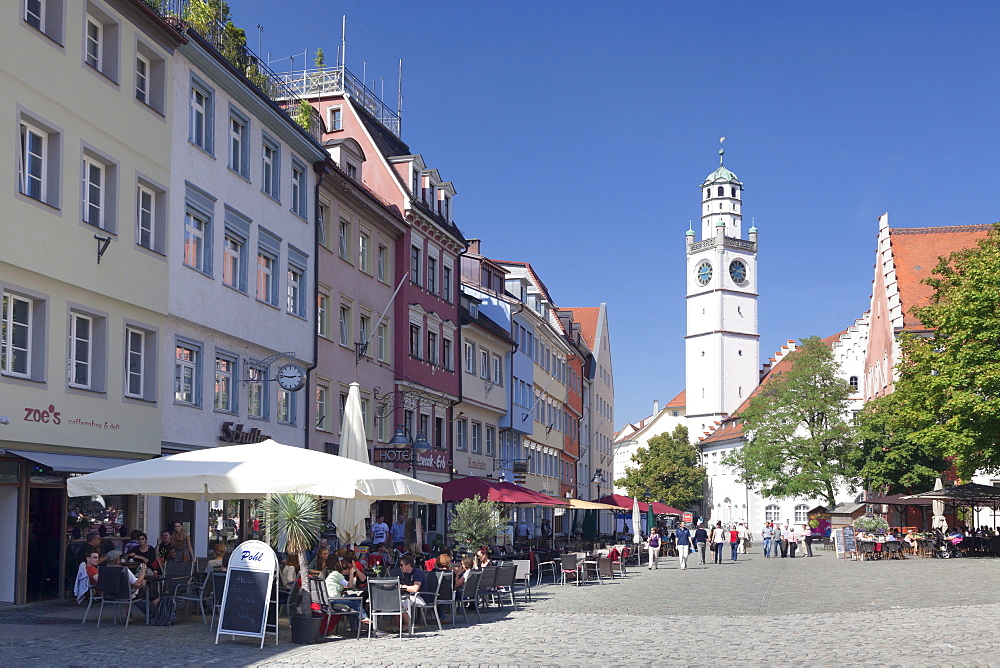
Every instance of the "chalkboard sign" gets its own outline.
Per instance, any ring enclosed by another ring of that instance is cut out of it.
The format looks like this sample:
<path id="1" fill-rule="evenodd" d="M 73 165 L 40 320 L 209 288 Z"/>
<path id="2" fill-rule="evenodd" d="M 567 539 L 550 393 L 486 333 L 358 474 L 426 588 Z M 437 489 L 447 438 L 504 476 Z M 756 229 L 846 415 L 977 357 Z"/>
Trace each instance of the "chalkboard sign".
<path id="1" fill-rule="evenodd" d="M 834 529 L 832 535 L 834 540 L 835 552 L 837 558 L 841 558 L 842 554 L 846 558 L 844 543 L 843 529 Z"/>
<path id="2" fill-rule="evenodd" d="M 857 547 L 854 527 L 848 526 L 843 528 L 843 534 L 845 551 L 849 553 L 857 551 Z"/>
<path id="3" fill-rule="evenodd" d="M 260 637 L 262 648 L 268 628 L 268 606 L 274 604 L 274 620 L 277 613 L 277 601 L 271 597 L 277 559 L 270 547 L 260 541 L 248 541 L 235 548 L 227 570 L 220 614 L 220 623 L 217 630 L 216 644 L 220 634 Z M 277 624 L 272 624 L 277 645 Z"/>

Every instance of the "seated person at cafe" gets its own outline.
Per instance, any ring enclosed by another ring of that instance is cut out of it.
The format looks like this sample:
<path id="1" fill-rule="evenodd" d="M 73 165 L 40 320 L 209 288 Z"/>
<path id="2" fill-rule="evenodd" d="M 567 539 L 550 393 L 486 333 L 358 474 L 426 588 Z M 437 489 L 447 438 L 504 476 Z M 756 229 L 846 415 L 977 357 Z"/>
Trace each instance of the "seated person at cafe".
<path id="1" fill-rule="evenodd" d="M 322 547 L 317 550 L 316 557 L 307 565 L 311 575 L 325 575 L 328 560 L 330 556 L 330 552 L 328 547 Z"/>
<path id="2" fill-rule="evenodd" d="M 452 559 L 450 550 L 443 550 L 433 562 L 428 570 L 431 571 L 435 570 L 440 571 L 450 571 L 451 567 Z"/>
<path id="3" fill-rule="evenodd" d="M 330 564 L 330 572 L 325 579 L 328 597 L 331 603 L 342 603 L 360 613 L 359 619 L 365 623 L 371 622 L 364 611 L 362 597 L 345 594 L 345 589 L 356 589 L 359 585 L 358 577 L 359 571 L 350 560 L 339 560 Z M 351 632 L 357 632 L 357 622 L 351 617 Z"/>
<path id="4" fill-rule="evenodd" d="M 164 556 L 169 548 L 172 547 L 171 538 L 171 533 L 168 531 L 163 531 L 160 535 L 160 539 L 157 545 L 157 550 L 160 557 Z"/>
<path id="5" fill-rule="evenodd" d="M 482 546 L 476 553 L 474 560 L 474 568 L 483 568 L 493 565 L 489 555 L 489 548 L 486 546 Z"/>
<path id="6" fill-rule="evenodd" d="M 97 531 L 92 531 L 87 534 L 86 541 L 79 551 L 78 555 L 81 562 L 84 562 L 89 551 L 92 550 L 99 553 L 99 564 L 104 564 L 106 561 L 104 554 L 108 551 L 106 550 L 102 552 L 99 549 L 101 545 L 101 537 Z"/>
<path id="7" fill-rule="evenodd" d="M 225 544 L 221 541 L 215 543 L 212 547 L 213 553 L 212 558 L 207 561 L 206 568 L 206 572 L 220 569 L 222 567 L 226 553 Z"/>
<path id="8" fill-rule="evenodd" d="M 422 591 L 431 591 L 426 576 L 422 569 L 415 568 L 415 562 L 413 557 L 407 555 L 400 558 L 399 563 L 401 573 L 400 577 L 401 589 L 404 596 L 403 601 L 403 625 L 408 628 L 410 624 L 410 616 L 413 600 L 417 600 L 421 605 L 423 601 L 418 595 Z"/>
<path id="9" fill-rule="evenodd" d="M 285 587 L 291 587 L 298 579 L 300 575 L 300 564 L 298 554 L 293 553 L 289 553 L 284 560 L 280 573 L 280 586 Z"/>
<path id="10" fill-rule="evenodd" d="M 171 545 L 165 550 L 161 550 L 159 556 L 150 565 L 150 570 L 162 574 L 165 567 L 165 563 L 175 561 L 175 549 Z"/>
<path id="11" fill-rule="evenodd" d="M 137 536 L 137 545 L 126 551 L 126 556 L 129 560 L 138 562 L 149 567 L 157 558 L 156 550 L 148 544 L 148 538 L 145 533 L 139 532 Z"/>
<path id="12" fill-rule="evenodd" d="M 138 536 L 142 533 L 139 529 L 134 529 L 129 533 L 130 538 L 128 542 L 125 543 L 122 549 L 126 556 L 132 549 L 138 545 Z"/>
<path id="13" fill-rule="evenodd" d="M 453 585 L 457 601 L 461 601 L 467 572 L 473 568 L 473 560 L 465 556 L 453 569 L 454 576 Z"/>
<path id="14" fill-rule="evenodd" d="M 367 577 L 364 572 L 364 566 L 358 558 L 355 552 L 351 550 L 345 552 L 343 559 L 352 563 L 357 571 L 358 581 L 360 585 L 364 585 L 367 581 Z"/>
<path id="15" fill-rule="evenodd" d="M 100 571 L 98 561 L 99 556 L 97 551 L 88 549 L 85 559 L 84 566 L 81 570 L 81 574 L 85 574 L 85 580 L 78 575 L 74 588 L 74 592 L 78 601 L 82 600 L 90 586 L 98 587 Z M 123 569 L 133 592 L 131 596 L 135 597 L 138 591 L 145 583 L 146 569 L 145 565 L 140 565 L 137 577 L 129 569 Z M 107 553 L 107 565 L 119 565 L 120 551 L 112 550 Z M 159 597 L 150 600 L 153 606 L 158 605 Z"/>

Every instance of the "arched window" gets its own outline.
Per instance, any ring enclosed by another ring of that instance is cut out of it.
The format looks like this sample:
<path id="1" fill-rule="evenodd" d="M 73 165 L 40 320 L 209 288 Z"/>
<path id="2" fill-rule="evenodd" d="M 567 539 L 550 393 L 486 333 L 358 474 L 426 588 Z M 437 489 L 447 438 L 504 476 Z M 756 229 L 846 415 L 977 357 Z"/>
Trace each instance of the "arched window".
<path id="1" fill-rule="evenodd" d="M 706 189 L 705 194 L 705 198 L 708 199 L 711 197 L 710 190 L 711 189 Z"/>
<path id="2" fill-rule="evenodd" d="M 719 186 L 717 192 L 718 196 L 722 197 L 723 195 L 724 197 L 724 188 L 723 186 Z"/>
<path id="3" fill-rule="evenodd" d="M 736 196 L 736 189 L 735 187 L 731 187 L 731 197 L 735 198 Z"/>
<path id="4" fill-rule="evenodd" d="M 859 386 L 859 381 L 858 376 L 851 376 L 849 379 L 849 383 L 852 389 L 857 390 Z"/>
<path id="5" fill-rule="evenodd" d="M 778 522 L 780 515 L 780 508 L 777 504 L 772 504 L 765 507 L 765 521 L 770 522 Z"/>
<path id="6" fill-rule="evenodd" d="M 800 504 L 795 506 L 794 511 L 794 524 L 805 524 L 808 518 L 807 517 L 808 507 L 804 504 Z"/>

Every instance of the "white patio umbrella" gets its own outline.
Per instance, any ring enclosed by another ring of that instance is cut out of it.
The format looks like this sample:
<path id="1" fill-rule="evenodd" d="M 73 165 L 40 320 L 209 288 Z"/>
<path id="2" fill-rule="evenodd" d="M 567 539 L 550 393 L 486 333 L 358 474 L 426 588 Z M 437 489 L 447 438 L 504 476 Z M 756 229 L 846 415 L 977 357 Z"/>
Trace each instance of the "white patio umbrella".
<path id="1" fill-rule="evenodd" d="M 67 488 L 69 497 L 117 494 L 145 494 L 206 501 L 232 499 L 262 498 L 275 493 L 303 493 L 329 499 L 394 500 L 441 504 L 442 490 L 437 486 L 368 464 L 314 450 L 284 445 L 273 440 L 259 443 L 214 447 L 138 462 L 68 479 Z"/>
<path id="2" fill-rule="evenodd" d="M 360 397 L 360 386 L 356 381 L 350 384 L 345 406 L 340 435 L 340 456 L 366 464 L 370 463 Z M 370 514 L 370 501 L 338 500 L 332 503 L 332 518 L 337 528 L 337 535 L 343 545 L 353 545 L 364 540 L 366 536 L 365 518 Z"/>
<path id="3" fill-rule="evenodd" d="M 932 510 L 933 514 L 932 521 L 932 528 L 939 528 L 943 531 L 946 531 L 948 527 L 946 519 L 944 516 L 945 506 L 944 500 L 932 500 Z M 936 480 L 934 488 L 935 491 L 943 489 L 943 484 L 939 475 Z"/>
<path id="4" fill-rule="evenodd" d="M 631 521 L 633 537 L 633 543 L 638 544 L 641 542 L 640 533 L 641 518 L 640 516 L 638 502 L 637 498 L 633 498 L 633 504 Z"/>

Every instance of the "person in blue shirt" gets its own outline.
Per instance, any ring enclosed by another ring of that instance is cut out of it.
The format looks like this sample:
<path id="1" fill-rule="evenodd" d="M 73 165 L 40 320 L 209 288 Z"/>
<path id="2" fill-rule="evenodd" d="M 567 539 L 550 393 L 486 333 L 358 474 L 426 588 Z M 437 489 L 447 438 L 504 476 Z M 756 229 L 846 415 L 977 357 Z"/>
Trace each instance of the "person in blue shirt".
<path id="1" fill-rule="evenodd" d="M 691 538 L 690 531 L 686 528 L 686 524 L 682 522 L 676 530 L 675 534 L 679 563 L 682 570 L 687 568 L 687 558 L 689 554 L 691 545 Z"/>

